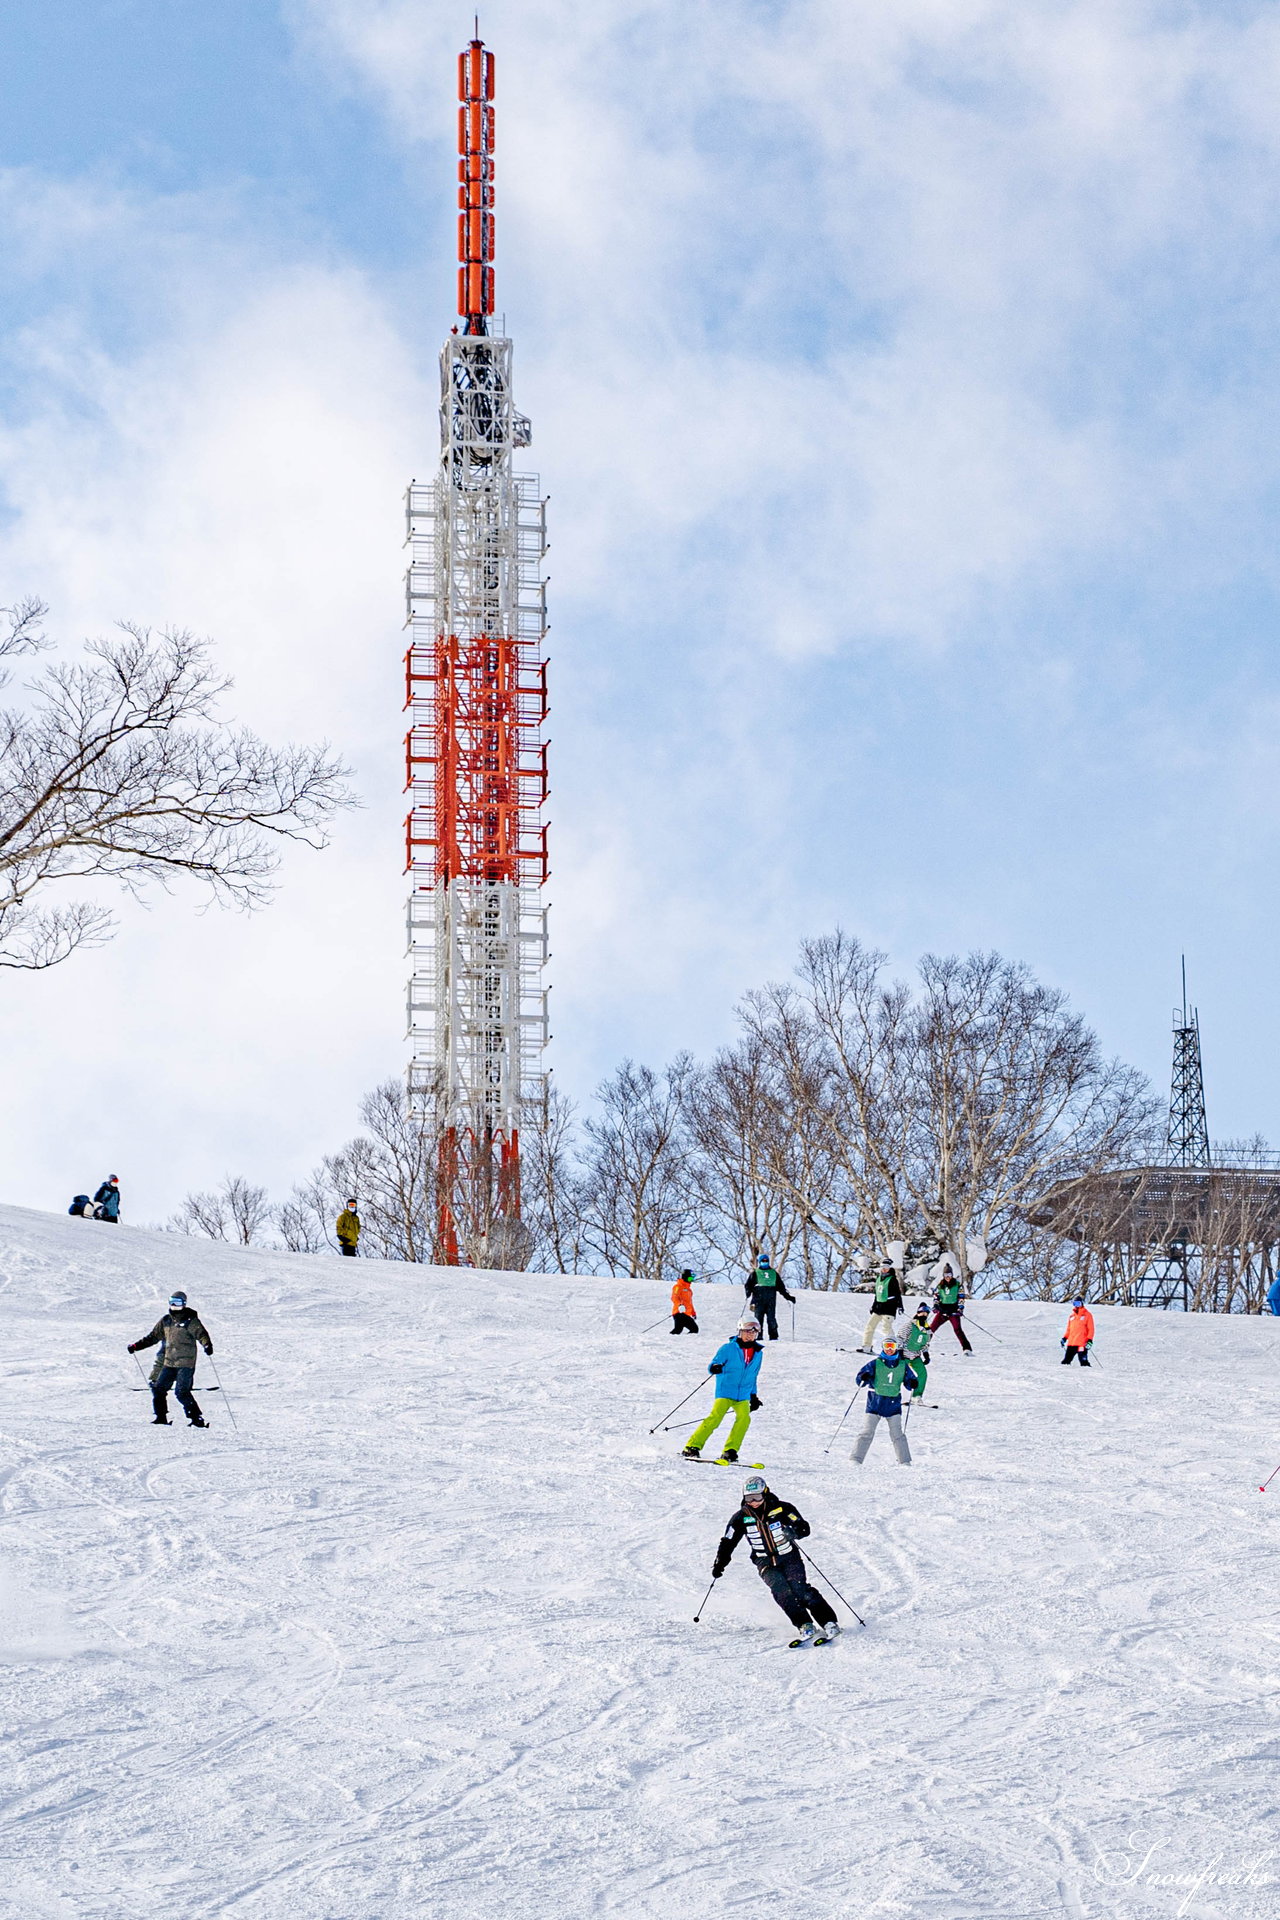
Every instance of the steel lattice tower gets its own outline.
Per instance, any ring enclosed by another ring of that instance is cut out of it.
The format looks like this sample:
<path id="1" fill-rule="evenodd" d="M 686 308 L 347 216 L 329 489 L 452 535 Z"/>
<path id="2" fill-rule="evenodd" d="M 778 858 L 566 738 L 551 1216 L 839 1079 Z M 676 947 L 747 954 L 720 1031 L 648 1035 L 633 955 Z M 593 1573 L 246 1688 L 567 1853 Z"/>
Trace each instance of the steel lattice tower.
<path id="1" fill-rule="evenodd" d="M 459 318 L 441 353 L 441 461 L 432 483 L 411 483 L 407 495 L 407 614 L 413 637 L 406 659 L 406 783 L 412 801 L 406 825 L 411 975 L 408 1008 L 411 1097 L 440 1126 L 438 1258 L 450 1263 L 521 1265 L 519 1133 L 522 1103 L 541 1092 L 547 1013 L 542 977 L 546 956 L 546 748 L 541 734 L 546 715 L 545 505 L 537 476 L 514 473 L 512 456 L 530 443 L 529 423 L 512 405 L 512 341 L 489 332 L 494 306 L 494 58 L 477 37 L 459 57 Z"/>
<path id="2" fill-rule="evenodd" d="M 1174 1059 L 1166 1147 L 1169 1164 L 1177 1166 L 1209 1166 L 1210 1158 L 1197 1010 L 1187 1008 L 1185 958 L 1182 967 L 1183 996 L 1181 1009 L 1175 1009 L 1173 1017 Z"/>

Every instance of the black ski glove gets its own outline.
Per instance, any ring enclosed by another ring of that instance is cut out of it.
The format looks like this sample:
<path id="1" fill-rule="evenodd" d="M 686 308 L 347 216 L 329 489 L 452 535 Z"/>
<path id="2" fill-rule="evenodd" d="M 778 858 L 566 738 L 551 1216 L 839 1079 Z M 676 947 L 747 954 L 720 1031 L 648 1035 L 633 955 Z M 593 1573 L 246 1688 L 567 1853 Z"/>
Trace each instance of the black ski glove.
<path id="1" fill-rule="evenodd" d="M 719 1375 L 723 1370 L 723 1364 L 714 1362 L 709 1365 L 708 1370 L 709 1374 Z"/>
<path id="2" fill-rule="evenodd" d="M 722 1576 L 724 1569 L 717 1565 L 712 1568 L 712 1579 L 717 1580 Z"/>
<path id="3" fill-rule="evenodd" d="M 758 1411 L 762 1404 L 756 1394 L 751 1394 L 749 1401 L 749 1408 L 751 1412 Z"/>
<path id="4" fill-rule="evenodd" d="M 212 1344 L 207 1344 L 204 1349 L 208 1357 L 212 1358 L 213 1352 Z"/>
<path id="5" fill-rule="evenodd" d="M 127 1350 L 131 1355 L 137 1351 L 137 1347 L 136 1343 L 130 1343 L 127 1348 Z"/>

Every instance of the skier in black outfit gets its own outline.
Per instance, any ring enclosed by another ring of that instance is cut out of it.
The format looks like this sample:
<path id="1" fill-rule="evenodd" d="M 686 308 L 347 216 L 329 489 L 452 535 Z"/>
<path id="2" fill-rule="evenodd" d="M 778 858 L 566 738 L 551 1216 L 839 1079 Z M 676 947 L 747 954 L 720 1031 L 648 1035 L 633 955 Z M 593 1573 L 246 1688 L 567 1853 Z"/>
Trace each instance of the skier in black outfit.
<path id="1" fill-rule="evenodd" d="M 790 1294 L 777 1271 L 772 1267 L 767 1253 L 761 1252 L 757 1257 L 756 1267 L 745 1284 L 746 1305 L 760 1318 L 762 1329 L 766 1326 L 770 1340 L 777 1340 L 776 1302 L 778 1291 L 788 1301 L 794 1303 L 794 1297 Z"/>
<path id="2" fill-rule="evenodd" d="M 169 1299 L 169 1310 L 144 1338 L 128 1345 L 128 1352 L 135 1353 L 162 1341 L 164 1365 L 158 1373 L 154 1370 L 151 1378 L 154 1424 L 169 1424 L 167 1394 L 172 1386 L 192 1426 L 203 1427 L 207 1425 L 192 1390 L 198 1343 L 210 1357 L 213 1351 L 211 1339 L 194 1309 L 188 1307 L 185 1293 L 177 1292 Z"/>
<path id="3" fill-rule="evenodd" d="M 745 1479 L 742 1502 L 731 1517 L 718 1546 L 712 1572 L 713 1580 L 722 1577 L 742 1537 L 747 1536 L 752 1561 L 776 1601 L 799 1632 L 794 1646 L 808 1646 L 834 1637 L 840 1630 L 833 1609 L 819 1591 L 808 1582 L 805 1564 L 797 1543 L 812 1531 L 797 1509 L 771 1492 L 763 1475 L 754 1472 Z"/>

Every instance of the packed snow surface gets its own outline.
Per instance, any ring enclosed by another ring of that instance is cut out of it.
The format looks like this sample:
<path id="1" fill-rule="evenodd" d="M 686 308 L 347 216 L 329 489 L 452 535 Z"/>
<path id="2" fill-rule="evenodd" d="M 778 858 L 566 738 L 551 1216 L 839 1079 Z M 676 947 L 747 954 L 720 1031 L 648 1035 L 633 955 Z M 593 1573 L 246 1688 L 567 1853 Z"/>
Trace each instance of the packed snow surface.
<path id="1" fill-rule="evenodd" d="M 787 1626 L 741 1549 L 695 1626 L 718 1536 L 739 1495 L 737 1474 L 677 1459 L 683 1434 L 647 1432 L 694 1384 L 739 1314 L 735 1288 L 698 1287 L 703 1334 L 671 1338 L 663 1287 L 626 1280 L 477 1274 L 262 1252 L 0 1208 L 0 1297 L 4 1334 L 0 1912 L 27 1920 L 232 1916 L 278 1920 L 579 1920 L 755 1920 L 1021 1920 L 1021 1916 L 1267 1916 L 1280 1912 L 1277 1814 L 1279 1487 L 1257 1489 L 1280 1455 L 1280 1322 L 1101 1310 L 1094 1371 L 1059 1366 L 1064 1309 L 979 1301 L 972 1360 L 939 1333 L 927 1407 L 911 1414 L 912 1468 L 897 1467 L 884 1433 L 860 1470 L 847 1457 L 858 1415 L 825 1451 L 852 1393 L 865 1301 L 805 1294 L 766 1354 L 746 1453 L 812 1523 L 811 1555 L 867 1622 L 828 1648 L 789 1652 Z M 202 1357 L 196 1383 L 212 1427 L 154 1427 L 128 1343 L 148 1331 L 177 1285 L 207 1321 L 224 1395 Z"/>

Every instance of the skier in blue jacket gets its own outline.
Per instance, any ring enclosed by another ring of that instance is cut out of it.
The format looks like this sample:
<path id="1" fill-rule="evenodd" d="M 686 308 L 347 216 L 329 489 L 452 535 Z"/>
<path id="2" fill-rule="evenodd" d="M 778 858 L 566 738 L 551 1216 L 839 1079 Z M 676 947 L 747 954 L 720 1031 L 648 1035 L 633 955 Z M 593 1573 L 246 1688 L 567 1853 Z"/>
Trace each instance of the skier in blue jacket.
<path id="1" fill-rule="evenodd" d="M 755 1393 L 762 1355 L 759 1324 L 754 1318 L 744 1317 L 733 1340 L 718 1348 L 708 1367 L 708 1373 L 717 1379 L 717 1393 L 710 1414 L 694 1431 L 683 1451 L 683 1458 L 698 1458 L 703 1444 L 732 1410 L 734 1418 L 728 1441 L 719 1458 L 721 1464 L 732 1464 L 737 1461 L 740 1447 L 750 1423 L 750 1416 L 761 1404 Z"/>
<path id="2" fill-rule="evenodd" d="M 1280 1275 L 1277 1275 L 1267 1293 L 1266 1298 L 1268 1307 L 1272 1314 L 1280 1317 Z"/>
<path id="3" fill-rule="evenodd" d="M 887 1423 L 898 1462 L 903 1465 L 911 1465 L 911 1455 L 902 1423 L 901 1389 L 904 1383 L 913 1392 L 917 1386 L 917 1377 L 907 1362 L 895 1337 L 889 1336 L 884 1340 L 880 1354 L 857 1373 L 856 1384 L 869 1387 L 864 1424 L 851 1453 L 853 1462 L 861 1465 L 873 1441 L 881 1420 Z"/>

